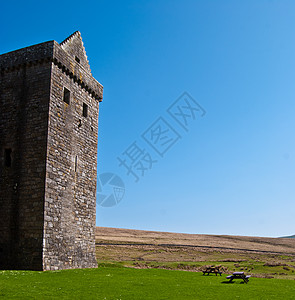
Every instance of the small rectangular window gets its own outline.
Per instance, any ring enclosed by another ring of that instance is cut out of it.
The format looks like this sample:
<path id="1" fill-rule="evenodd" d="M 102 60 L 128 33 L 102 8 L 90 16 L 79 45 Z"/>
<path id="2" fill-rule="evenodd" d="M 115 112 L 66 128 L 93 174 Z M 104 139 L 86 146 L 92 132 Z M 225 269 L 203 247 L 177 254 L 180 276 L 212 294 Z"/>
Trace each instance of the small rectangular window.
<path id="1" fill-rule="evenodd" d="M 5 149 L 4 158 L 4 162 L 6 167 L 11 167 L 12 161 L 11 155 L 12 151 L 12 149 Z"/>
<path id="2" fill-rule="evenodd" d="M 83 104 L 83 116 L 86 117 L 88 116 L 88 105 L 84 103 Z"/>
<path id="3" fill-rule="evenodd" d="M 64 86 L 64 91 L 63 100 L 65 103 L 70 104 L 70 91 L 66 88 Z"/>
<path id="4" fill-rule="evenodd" d="M 76 56 L 75 55 L 75 60 L 79 63 L 80 63 L 80 59 Z"/>

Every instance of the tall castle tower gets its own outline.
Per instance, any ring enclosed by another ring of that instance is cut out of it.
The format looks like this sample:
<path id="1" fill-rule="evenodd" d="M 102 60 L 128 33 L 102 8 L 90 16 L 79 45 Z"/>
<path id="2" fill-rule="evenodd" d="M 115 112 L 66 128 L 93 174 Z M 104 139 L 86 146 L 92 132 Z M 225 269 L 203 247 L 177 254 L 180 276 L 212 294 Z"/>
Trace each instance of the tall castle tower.
<path id="1" fill-rule="evenodd" d="M 49 270 L 96 267 L 95 250 L 95 227 L 98 121 L 99 103 L 102 99 L 103 87 L 92 76 L 80 32 L 76 32 L 60 44 L 55 41 L 51 41 L 7 53 L 0 56 L 0 269 L 18 269 Z"/>

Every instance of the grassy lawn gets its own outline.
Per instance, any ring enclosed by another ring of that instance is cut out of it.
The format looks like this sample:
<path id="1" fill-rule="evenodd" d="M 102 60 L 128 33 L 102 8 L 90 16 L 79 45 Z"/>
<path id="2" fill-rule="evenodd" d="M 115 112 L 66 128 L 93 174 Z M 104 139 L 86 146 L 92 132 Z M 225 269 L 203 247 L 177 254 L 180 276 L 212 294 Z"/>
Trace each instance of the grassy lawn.
<path id="1" fill-rule="evenodd" d="M 154 269 L 136 269 L 121 267 L 118 265 L 111 266 L 101 266 L 97 269 L 55 271 L 45 272 L 19 271 L 0 271 L 0 298 L 7 299 L 51 299 L 55 298 L 62 299 L 154 299 L 229 299 L 233 298 L 246 299 L 295 299 L 295 280 L 275 279 L 251 278 L 248 284 L 244 284 L 237 280 L 231 284 L 225 283 L 225 275 L 221 276 L 202 276 L 202 273 Z"/>

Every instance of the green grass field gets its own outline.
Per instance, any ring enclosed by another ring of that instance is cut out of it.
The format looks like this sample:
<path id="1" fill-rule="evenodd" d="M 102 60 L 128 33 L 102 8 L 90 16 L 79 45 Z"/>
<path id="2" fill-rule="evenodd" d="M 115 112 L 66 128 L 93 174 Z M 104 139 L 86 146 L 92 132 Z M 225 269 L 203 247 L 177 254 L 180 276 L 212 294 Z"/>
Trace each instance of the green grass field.
<path id="1" fill-rule="evenodd" d="M 177 271 L 156 269 L 137 269 L 121 267 L 118 265 L 101 265 L 96 269 L 72 270 L 40 272 L 24 271 L 0 271 L 0 298 L 7 299 L 129 299 L 230 299 L 234 298 L 243 299 L 295 299 L 295 280 L 277 279 L 251 278 L 248 284 L 241 283 L 241 281 L 237 280 L 230 284 L 226 283 L 225 275 L 221 276 L 203 276 L 202 273 L 196 272 Z"/>

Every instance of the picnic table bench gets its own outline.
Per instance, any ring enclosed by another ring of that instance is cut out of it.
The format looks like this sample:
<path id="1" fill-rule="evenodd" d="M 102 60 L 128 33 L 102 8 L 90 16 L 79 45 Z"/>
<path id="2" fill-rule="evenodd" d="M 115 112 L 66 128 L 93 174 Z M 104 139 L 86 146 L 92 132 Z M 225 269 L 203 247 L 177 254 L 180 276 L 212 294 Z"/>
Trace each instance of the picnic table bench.
<path id="1" fill-rule="evenodd" d="M 219 269 L 222 267 L 218 266 L 214 267 L 215 266 L 209 266 L 211 267 L 207 267 L 206 270 L 203 271 L 203 275 L 207 274 L 208 276 L 211 273 L 213 273 L 217 275 L 218 273 L 221 277 L 222 271 Z"/>
<path id="2" fill-rule="evenodd" d="M 229 278 L 229 282 L 231 282 L 235 279 L 241 279 L 246 283 L 248 283 L 249 279 L 252 276 L 250 275 L 245 275 L 244 272 L 234 272 L 233 274 L 226 277 L 228 280 Z"/>

